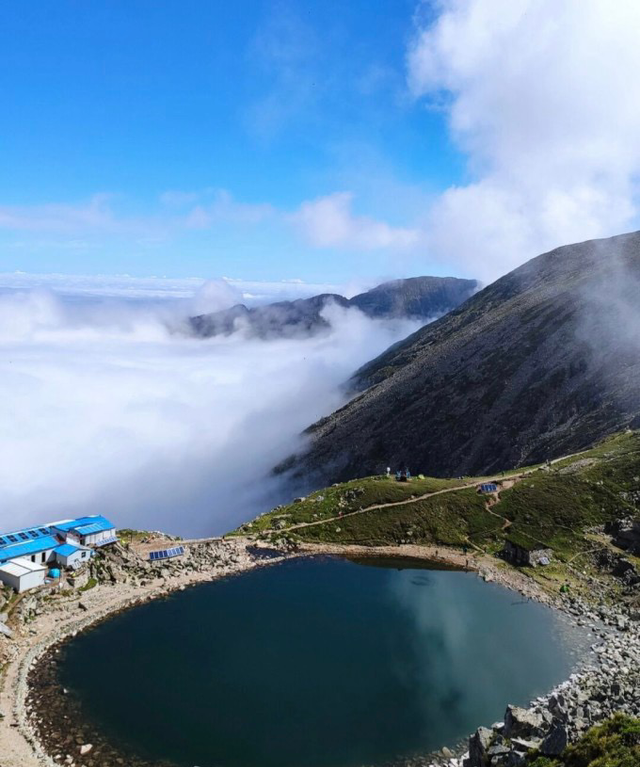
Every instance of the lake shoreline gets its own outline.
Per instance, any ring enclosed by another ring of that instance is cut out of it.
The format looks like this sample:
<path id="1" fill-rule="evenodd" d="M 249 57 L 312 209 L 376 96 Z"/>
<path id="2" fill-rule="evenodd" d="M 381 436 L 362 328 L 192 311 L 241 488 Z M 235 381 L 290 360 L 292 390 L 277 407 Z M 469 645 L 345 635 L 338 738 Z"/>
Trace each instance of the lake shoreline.
<path id="1" fill-rule="evenodd" d="M 41 727 L 45 713 L 38 674 L 45 665 L 51 671 L 57 648 L 67 639 L 122 611 L 195 585 L 246 572 L 253 568 L 283 561 L 288 558 L 324 555 L 366 559 L 388 558 L 400 561 L 421 561 L 475 572 L 486 581 L 492 581 L 516 591 L 525 597 L 563 610 L 579 625 L 578 616 L 562 599 L 553 597 L 520 571 L 505 567 L 486 556 L 474 553 L 467 556 L 458 551 L 439 547 L 405 546 L 372 548 L 368 547 L 305 544 L 294 550 L 285 550 L 273 558 L 259 559 L 249 554 L 254 541 L 238 538 L 230 538 L 219 542 L 207 542 L 194 546 L 206 560 L 211 556 L 208 566 L 190 573 L 166 574 L 161 580 L 134 586 L 126 583 L 102 584 L 82 594 L 75 605 L 66 609 L 53 620 L 36 619 L 27 637 L 20 640 L 19 648 L 4 680 L 2 709 L 5 714 L 7 696 L 11 701 L 12 721 L 7 717 L 0 722 L 0 731 L 3 754 L 8 761 L 2 767 L 30 767 L 38 765 L 50 767 L 61 764 L 103 765 L 111 762 L 94 762 L 91 754 L 108 745 L 76 741 L 85 739 L 85 734 L 66 735 L 67 750 L 61 748 L 60 740 L 42 739 Z M 130 763 L 146 767 L 143 761 L 133 762 L 129 755 L 117 757 L 114 749 L 112 757 L 114 764 Z M 433 764 L 438 762 L 436 754 L 424 758 L 411 764 Z M 447 764 L 461 764 L 460 757 L 443 756 Z M 43 673 L 42 685 L 52 684 L 52 678 Z M 92 746 L 81 759 L 80 750 L 88 745 Z M 576 667 L 584 667 L 587 674 L 588 664 L 586 659 Z M 107 592 L 108 602 L 103 598 Z"/>
<path id="2" fill-rule="evenodd" d="M 124 582 L 101 583 L 87 591 L 75 594 L 70 600 L 30 622 L 24 636 L 18 636 L 12 644 L 0 692 L 0 711 L 5 715 L 0 721 L 0 752 L 6 760 L 1 767 L 51 767 L 65 763 L 67 753 L 63 754 L 63 761 L 53 759 L 57 752 L 52 754 L 41 741 L 38 732 L 39 703 L 33 684 L 41 663 L 51 648 L 117 614 L 156 599 L 160 599 L 195 585 L 246 572 L 254 568 L 282 561 L 290 555 L 284 551 L 280 558 L 258 559 L 250 556 L 246 542 L 231 541 L 205 541 L 192 547 L 206 563 L 205 567 L 192 572 L 150 579 L 134 585 Z M 86 760 L 78 761 L 80 746 L 89 744 L 75 744 L 71 754 L 74 764 L 89 764 L 90 751 Z"/>

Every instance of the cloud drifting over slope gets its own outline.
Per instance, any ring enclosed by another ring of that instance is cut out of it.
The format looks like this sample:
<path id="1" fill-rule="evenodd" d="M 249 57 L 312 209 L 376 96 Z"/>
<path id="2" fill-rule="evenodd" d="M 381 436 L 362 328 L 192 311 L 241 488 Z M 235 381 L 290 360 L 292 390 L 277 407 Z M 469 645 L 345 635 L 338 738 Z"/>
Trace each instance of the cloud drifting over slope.
<path id="1" fill-rule="evenodd" d="M 414 328 L 409 322 L 389 326 L 367 320 L 357 311 L 336 310 L 336 332 L 324 338 L 266 342 L 244 340 L 239 333 L 227 339 L 197 340 L 170 333 L 165 322 L 169 315 L 154 304 L 131 306 L 117 299 L 77 302 L 62 300 L 48 290 L 0 295 L 0 449 L 0 525 L 2 529 L 83 513 L 106 513 L 120 525 L 165 530 L 185 535 L 221 532 L 279 501 L 279 484 L 263 479 L 272 466 L 297 447 L 301 429 L 342 403 L 339 386 L 356 367 Z"/>
<path id="2" fill-rule="evenodd" d="M 416 16 L 417 32 L 408 52 L 408 81 L 413 94 L 446 111 L 454 140 L 467 155 L 472 180 L 469 184 L 448 189 L 431 209 L 426 231 L 431 252 L 449 263 L 453 259 L 487 278 L 494 278 L 533 256 L 558 245 L 613 234 L 638 225 L 637 179 L 640 168 L 640 49 L 637 42 L 640 25 L 640 5 L 633 0 L 564 0 L 440 0 L 436 20 L 427 17 L 424 3 Z"/>

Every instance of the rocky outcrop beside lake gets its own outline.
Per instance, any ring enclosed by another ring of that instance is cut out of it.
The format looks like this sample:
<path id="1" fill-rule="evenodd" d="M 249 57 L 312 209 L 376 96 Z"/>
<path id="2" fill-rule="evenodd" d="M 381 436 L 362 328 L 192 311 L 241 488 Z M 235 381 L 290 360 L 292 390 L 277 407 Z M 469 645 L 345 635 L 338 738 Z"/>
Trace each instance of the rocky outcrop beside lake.
<path id="1" fill-rule="evenodd" d="M 640 717 L 640 616 L 633 609 L 602 607 L 595 610 L 580 599 L 568 598 L 564 606 L 581 624 L 592 631 L 594 637 L 590 657 L 583 668 L 547 695 L 537 699 L 527 708 L 508 705 L 503 720 L 488 727 L 479 727 L 469 740 L 465 754 L 453 757 L 448 751 L 430 764 L 451 767 L 525 767 L 532 751 L 548 757 L 559 756 L 570 743 L 574 743 L 594 725 L 602 723 L 616 713 Z"/>

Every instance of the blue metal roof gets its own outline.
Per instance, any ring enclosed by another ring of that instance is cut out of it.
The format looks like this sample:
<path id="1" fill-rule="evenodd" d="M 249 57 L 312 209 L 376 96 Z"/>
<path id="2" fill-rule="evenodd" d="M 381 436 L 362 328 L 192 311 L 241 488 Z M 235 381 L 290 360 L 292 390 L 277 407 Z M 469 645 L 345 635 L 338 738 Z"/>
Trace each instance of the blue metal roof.
<path id="1" fill-rule="evenodd" d="M 0 547 L 14 544 L 20 542 L 30 541 L 51 535 L 51 531 L 49 527 L 34 527 L 21 530 L 0 534 Z"/>
<path id="2" fill-rule="evenodd" d="M 99 515 L 94 515 L 66 521 L 58 523 L 54 523 L 54 527 L 65 532 L 71 531 L 83 536 L 107 530 L 115 529 L 115 525 L 104 517 Z"/>
<path id="3" fill-rule="evenodd" d="M 49 549 L 53 549 L 57 547 L 59 542 L 54 536 L 43 536 L 36 539 L 26 541 L 22 540 L 18 542 L 8 545 L 0 546 L 0 563 L 22 556 L 28 556 L 42 552 Z M 8 538 L 4 534 L 1 538 Z"/>
<path id="4" fill-rule="evenodd" d="M 485 483 L 480 486 L 481 491 L 484 492 L 496 492 L 497 490 L 497 484 L 493 483 Z"/>
<path id="5" fill-rule="evenodd" d="M 80 549 L 78 547 L 68 543 L 56 546 L 55 553 L 65 557 L 69 557 Z"/>

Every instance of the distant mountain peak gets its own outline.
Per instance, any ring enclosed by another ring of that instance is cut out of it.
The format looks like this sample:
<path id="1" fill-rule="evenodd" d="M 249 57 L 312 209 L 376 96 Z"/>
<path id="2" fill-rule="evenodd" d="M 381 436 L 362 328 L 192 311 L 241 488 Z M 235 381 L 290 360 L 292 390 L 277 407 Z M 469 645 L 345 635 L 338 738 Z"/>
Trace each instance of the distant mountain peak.
<path id="1" fill-rule="evenodd" d="M 190 323 L 191 330 L 200 337 L 210 337 L 218 335 L 229 335 L 239 330 L 256 337 L 266 338 L 313 335 L 330 329 L 330 323 L 323 315 L 323 311 L 332 304 L 348 309 L 356 308 L 369 317 L 377 319 L 413 318 L 427 320 L 440 316 L 454 308 L 465 300 L 477 289 L 478 283 L 474 280 L 467 280 L 449 277 L 416 277 L 389 281 L 349 299 L 337 294 L 321 294 L 310 298 L 279 302 L 252 308 L 239 304 L 228 309 L 191 318 Z"/>

